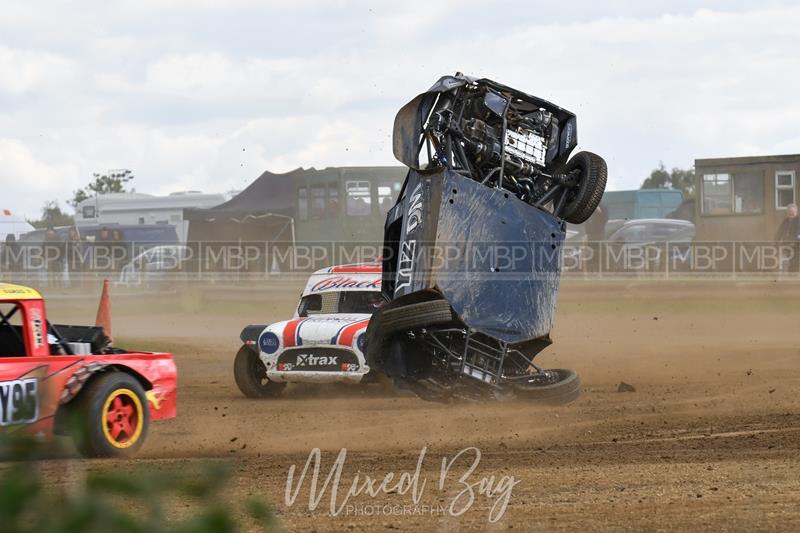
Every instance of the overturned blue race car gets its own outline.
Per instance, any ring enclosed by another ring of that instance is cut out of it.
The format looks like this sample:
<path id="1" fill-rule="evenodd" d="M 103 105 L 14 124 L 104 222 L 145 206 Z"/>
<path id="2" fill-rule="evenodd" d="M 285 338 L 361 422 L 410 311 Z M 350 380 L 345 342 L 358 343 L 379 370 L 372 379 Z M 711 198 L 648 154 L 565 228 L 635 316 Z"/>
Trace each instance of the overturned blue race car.
<path id="1" fill-rule="evenodd" d="M 385 223 L 382 291 L 388 302 L 373 315 L 367 330 L 366 356 L 369 366 L 390 376 L 397 386 L 412 390 L 425 400 L 444 401 L 462 398 L 477 400 L 522 397 L 552 403 L 564 403 L 579 397 L 580 381 L 574 370 L 541 368 L 532 359 L 549 344 L 558 290 L 565 222 L 581 224 L 596 210 L 605 188 L 607 171 L 604 159 L 588 151 L 569 156 L 577 144 L 576 115 L 551 103 L 486 79 L 475 79 L 460 74 L 445 77 L 403 107 L 396 116 L 393 139 L 395 157 L 410 168 L 403 188 Z"/>

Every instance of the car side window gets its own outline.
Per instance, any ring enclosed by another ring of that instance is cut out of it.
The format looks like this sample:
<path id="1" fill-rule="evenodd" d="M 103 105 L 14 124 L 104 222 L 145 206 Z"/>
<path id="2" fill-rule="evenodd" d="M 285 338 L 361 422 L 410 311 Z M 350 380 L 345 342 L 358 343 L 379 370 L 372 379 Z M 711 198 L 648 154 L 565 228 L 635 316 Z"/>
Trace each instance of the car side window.
<path id="1" fill-rule="evenodd" d="M 322 312 L 322 298 L 320 294 L 313 294 L 302 297 L 298 310 L 298 317 L 307 317 L 311 314 Z"/>
<path id="2" fill-rule="evenodd" d="M 341 313 L 374 313 L 383 303 L 383 299 L 381 293 L 377 291 L 342 291 L 340 295 L 338 310 Z"/>
<path id="3" fill-rule="evenodd" d="M 670 235 L 670 240 L 679 241 L 685 242 L 694 240 L 695 236 L 695 227 L 691 226 L 681 228 Z"/>
<path id="4" fill-rule="evenodd" d="M 26 355 L 24 339 L 24 328 L 22 318 L 22 309 L 16 304 L 7 304 L 0 304 L 0 357 L 22 356 Z"/>
<path id="5" fill-rule="evenodd" d="M 615 242 L 626 243 L 630 243 L 643 242 L 645 239 L 645 226 L 640 224 L 632 225 L 622 229 L 614 240 Z"/>
<path id="6" fill-rule="evenodd" d="M 654 224 L 647 230 L 647 240 L 660 241 L 665 241 L 680 228 L 679 226 L 667 224 Z"/>

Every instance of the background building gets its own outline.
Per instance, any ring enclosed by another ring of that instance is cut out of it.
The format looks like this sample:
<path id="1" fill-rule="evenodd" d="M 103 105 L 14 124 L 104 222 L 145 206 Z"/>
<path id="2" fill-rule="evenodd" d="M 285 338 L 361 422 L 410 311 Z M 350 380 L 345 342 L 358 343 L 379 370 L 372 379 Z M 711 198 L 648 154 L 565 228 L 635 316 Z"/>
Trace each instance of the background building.
<path id="1" fill-rule="evenodd" d="M 382 244 L 386 213 L 395 203 L 407 171 L 406 167 L 396 166 L 374 167 L 328 167 L 323 169 L 301 168 L 280 175 L 266 171 L 247 187 L 229 201 L 211 208 L 201 209 L 187 209 L 185 216 L 190 222 L 189 241 L 262 241 L 287 240 L 292 232 L 297 242 L 329 242 L 334 241 Z"/>
<path id="2" fill-rule="evenodd" d="M 699 159 L 695 161 L 698 201 L 696 205 L 697 241 L 772 240 L 780 223 L 785 216 L 787 205 L 797 202 L 797 176 L 800 171 L 800 154 L 787 155 Z"/>
<path id="3" fill-rule="evenodd" d="M 659 188 L 648 189 L 615 191 L 605 191 L 602 201 L 607 210 L 609 220 L 618 219 L 624 220 L 654 218 L 664 218 L 670 213 L 679 207 L 683 201 L 683 196 L 681 191 L 673 189 Z"/>
<path id="4" fill-rule="evenodd" d="M 183 215 L 185 208 L 205 208 L 217 205 L 225 201 L 225 196 L 221 194 L 205 194 L 195 191 L 173 193 L 166 196 L 157 196 L 141 193 L 114 193 L 99 195 L 80 202 L 76 208 L 75 224 L 80 227 L 114 224 L 127 225 L 170 225 L 175 227 L 179 239 L 185 242 L 188 231 L 188 224 Z"/>

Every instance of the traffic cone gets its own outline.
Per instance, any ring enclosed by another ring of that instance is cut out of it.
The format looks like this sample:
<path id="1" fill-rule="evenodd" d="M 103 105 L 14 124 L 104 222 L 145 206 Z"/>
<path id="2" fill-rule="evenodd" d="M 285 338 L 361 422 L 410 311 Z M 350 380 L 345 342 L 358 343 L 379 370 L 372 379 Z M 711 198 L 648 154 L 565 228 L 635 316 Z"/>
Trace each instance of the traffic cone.
<path id="1" fill-rule="evenodd" d="M 109 283 L 108 279 L 104 279 L 102 292 L 99 304 L 95 325 L 103 328 L 104 333 L 110 340 L 112 337 L 111 310 L 109 292 Z"/>

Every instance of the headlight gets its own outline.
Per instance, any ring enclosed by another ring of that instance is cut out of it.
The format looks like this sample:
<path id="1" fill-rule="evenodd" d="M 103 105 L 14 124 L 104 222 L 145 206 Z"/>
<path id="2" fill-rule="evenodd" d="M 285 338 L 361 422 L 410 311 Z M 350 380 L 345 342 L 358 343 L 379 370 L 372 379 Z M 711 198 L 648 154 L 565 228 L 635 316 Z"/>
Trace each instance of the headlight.
<path id="1" fill-rule="evenodd" d="M 356 344 L 358 349 L 363 353 L 365 352 L 366 336 L 366 332 L 365 332 L 361 334 L 360 334 L 357 340 Z"/>

